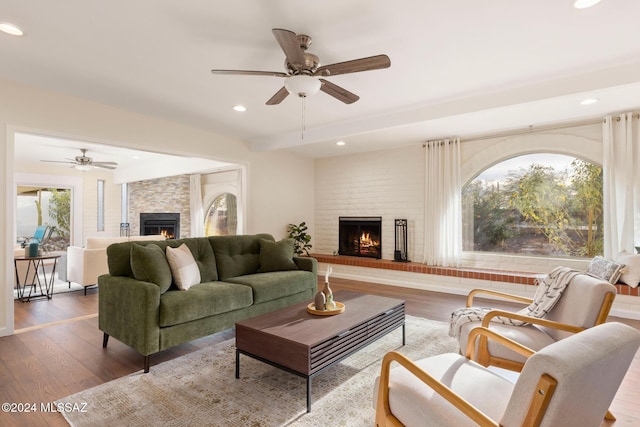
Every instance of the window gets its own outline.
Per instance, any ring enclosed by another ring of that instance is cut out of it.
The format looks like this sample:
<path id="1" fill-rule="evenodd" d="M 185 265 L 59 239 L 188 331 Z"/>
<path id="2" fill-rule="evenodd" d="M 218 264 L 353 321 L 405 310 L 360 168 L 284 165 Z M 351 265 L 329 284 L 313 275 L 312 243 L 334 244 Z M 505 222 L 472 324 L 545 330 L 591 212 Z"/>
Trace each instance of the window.
<path id="1" fill-rule="evenodd" d="M 531 255 L 592 257 L 603 253 L 603 219 L 602 170 L 600 166 L 569 156 L 543 153 L 520 156 L 504 161 L 488 168 L 465 186 L 462 193 L 463 215 L 463 250 Z"/>
<path id="2" fill-rule="evenodd" d="M 62 188 L 45 188 L 38 186 L 29 186 L 17 185 L 16 216 L 16 226 L 17 236 L 20 242 L 24 241 L 33 236 L 36 228 L 40 225 L 48 225 L 53 227 L 54 233 L 51 239 L 52 244 L 56 243 L 63 248 L 69 245 L 70 235 L 71 190 Z"/>
<path id="3" fill-rule="evenodd" d="M 237 231 L 237 205 L 236 196 L 230 193 L 223 193 L 215 198 L 208 209 L 205 218 L 205 233 L 207 236 L 228 235 L 236 235 Z"/>

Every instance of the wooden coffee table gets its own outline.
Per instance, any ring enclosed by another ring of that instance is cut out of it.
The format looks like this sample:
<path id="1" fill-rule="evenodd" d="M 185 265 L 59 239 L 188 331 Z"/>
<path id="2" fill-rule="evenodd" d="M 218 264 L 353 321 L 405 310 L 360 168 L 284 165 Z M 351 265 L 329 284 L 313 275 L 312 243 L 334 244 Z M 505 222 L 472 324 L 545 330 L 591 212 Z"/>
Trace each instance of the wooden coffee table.
<path id="1" fill-rule="evenodd" d="M 307 379 L 307 412 L 311 412 L 311 379 L 329 367 L 396 329 L 402 326 L 402 344 L 405 345 L 405 301 L 391 298 L 345 291 L 339 291 L 334 294 L 335 301 L 345 304 L 345 312 L 330 316 L 313 315 L 307 312 L 307 306 L 311 301 L 301 303 L 236 323 L 236 378 L 240 378 L 240 354 L 246 355 Z"/>

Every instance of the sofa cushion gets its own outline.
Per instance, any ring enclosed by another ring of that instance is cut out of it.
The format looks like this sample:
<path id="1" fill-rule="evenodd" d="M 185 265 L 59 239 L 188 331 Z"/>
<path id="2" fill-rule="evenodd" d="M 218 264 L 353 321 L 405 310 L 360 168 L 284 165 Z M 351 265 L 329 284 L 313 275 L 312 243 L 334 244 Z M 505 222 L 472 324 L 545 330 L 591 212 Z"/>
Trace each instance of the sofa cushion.
<path id="1" fill-rule="evenodd" d="M 294 248 L 294 239 L 287 239 L 276 242 L 264 239 L 258 240 L 260 248 L 258 273 L 278 271 L 296 270 L 298 268 L 296 264 L 293 260 Z"/>
<path id="2" fill-rule="evenodd" d="M 157 244 L 141 245 L 135 243 L 131 245 L 130 254 L 130 262 L 134 277 L 137 280 L 154 283 L 160 287 L 161 293 L 167 292 L 172 283 L 171 271 L 164 252 Z"/>
<path id="3" fill-rule="evenodd" d="M 257 273 L 259 266 L 259 257 L 260 249 L 258 240 L 263 239 L 274 241 L 273 235 L 265 234 L 260 234 L 256 235 L 226 236 L 212 236 L 208 238 L 214 251 L 219 280 L 225 280 L 228 278 L 253 274 Z"/>
<path id="4" fill-rule="evenodd" d="M 253 302 L 251 287 L 217 281 L 214 282 L 204 282 L 193 286 L 186 292 L 171 290 L 162 295 L 160 299 L 159 326 L 163 327 L 175 325 L 251 306 Z"/>
<path id="5" fill-rule="evenodd" d="M 180 290 L 187 290 L 194 285 L 200 283 L 201 279 L 200 272 L 190 249 L 184 243 L 177 248 L 172 248 L 171 246 L 167 246 L 166 251 L 166 257 L 169 264 L 174 282 Z"/>
<path id="6" fill-rule="evenodd" d="M 255 304 L 273 300 L 305 291 L 317 285 L 317 277 L 312 273 L 307 271 L 297 270 L 295 271 L 284 271 L 261 273 L 236 277 L 227 279 L 228 282 L 246 285 L 251 287 L 253 291 L 253 299 Z"/>

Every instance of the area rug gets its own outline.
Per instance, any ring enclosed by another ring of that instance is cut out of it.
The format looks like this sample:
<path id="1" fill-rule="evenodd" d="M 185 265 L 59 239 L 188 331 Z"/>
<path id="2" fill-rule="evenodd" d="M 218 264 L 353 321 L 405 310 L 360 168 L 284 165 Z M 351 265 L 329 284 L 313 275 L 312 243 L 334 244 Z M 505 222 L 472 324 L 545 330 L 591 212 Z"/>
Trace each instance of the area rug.
<path id="1" fill-rule="evenodd" d="M 306 413 L 306 380 L 241 354 L 240 370 L 241 378 L 235 380 L 235 339 L 229 340 L 151 367 L 149 374 L 139 372 L 72 395 L 58 401 L 70 408 L 77 408 L 78 412 L 65 412 L 64 416 L 71 426 L 164 426 L 223 426 L 256 427 L 285 426 L 298 427 L 343 426 L 374 426 L 375 412 L 372 406 L 374 381 L 379 374 L 382 356 L 389 351 L 398 351 L 414 359 L 442 353 L 459 351 L 457 341 L 448 336 L 448 324 L 415 317 L 406 316 L 406 345 L 402 347 L 402 331 L 398 329 L 345 359 L 312 379 L 312 413 Z"/>

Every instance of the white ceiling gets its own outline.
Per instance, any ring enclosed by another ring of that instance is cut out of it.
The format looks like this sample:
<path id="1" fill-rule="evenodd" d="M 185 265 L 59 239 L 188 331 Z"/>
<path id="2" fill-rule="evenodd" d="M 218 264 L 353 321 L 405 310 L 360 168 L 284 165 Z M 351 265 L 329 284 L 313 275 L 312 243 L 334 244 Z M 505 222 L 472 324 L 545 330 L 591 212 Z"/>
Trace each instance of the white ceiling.
<path id="1" fill-rule="evenodd" d="M 173 0 L 99 1 L 4 0 L 0 12 L 0 21 L 11 21 L 24 29 L 26 36 L 19 38 L 0 33 L 0 75 L 7 78 L 248 140 L 254 150 L 288 149 L 313 158 L 407 145 L 445 136 L 468 136 L 598 118 L 607 113 L 640 108 L 640 0 L 605 0 L 591 9 L 575 10 L 569 0 L 395 0 L 329 0 L 312 2 L 285 0 L 193 0 L 178 2 Z M 360 96 L 360 101 L 347 106 L 322 92 L 306 100 L 306 131 L 302 134 L 302 99 L 290 95 L 278 106 L 264 104 L 283 84 L 282 78 L 271 77 L 211 75 L 211 68 L 284 71 L 284 56 L 270 29 L 282 28 L 309 35 L 314 39 L 309 51 L 319 56 L 322 65 L 385 53 L 392 59 L 389 69 L 328 77 L 330 81 Z M 598 97 L 601 102 L 585 107 L 578 102 L 587 97 Z M 231 110 L 238 103 L 249 109 L 244 114 Z M 343 148 L 334 145 L 340 138 L 348 143 Z"/>
<path id="2" fill-rule="evenodd" d="M 48 165 L 61 168 L 72 168 L 75 157 L 82 154 L 81 149 L 87 149 L 86 156 L 91 158 L 95 162 L 117 162 L 117 167 L 112 172 L 114 183 L 131 182 L 184 174 L 213 172 L 238 166 L 209 159 L 176 156 L 111 146 L 83 141 L 31 134 L 19 133 L 15 137 L 15 161 L 33 169 L 34 165 Z M 99 170 L 106 170 L 98 168 L 93 168 Z"/>

